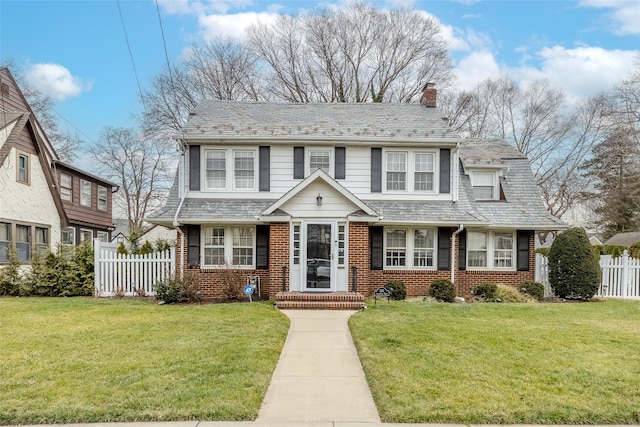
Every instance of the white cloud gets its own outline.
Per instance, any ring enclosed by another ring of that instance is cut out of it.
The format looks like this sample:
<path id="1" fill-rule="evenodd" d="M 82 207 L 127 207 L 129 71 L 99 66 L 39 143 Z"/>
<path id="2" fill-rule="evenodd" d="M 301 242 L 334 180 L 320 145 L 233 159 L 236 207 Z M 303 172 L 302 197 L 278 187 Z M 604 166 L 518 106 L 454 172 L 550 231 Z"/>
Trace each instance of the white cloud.
<path id="1" fill-rule="evenodd" d="M 510 70 L 509 74 L 522 83 L 537 79 L 547 79 L 553 87 L 564 90 L 570 103 L 574 103 L 580 98 L 607 91 L 627 77 L 632 70 L 639 51 L 607 50 L 597 47 L 580 47 L 569 49 L 561 46 L 545 47 L 536 53 L 541 62 L 539 67 L 525 66 Z"/>
<path id="2" fill-rule="evenodd" d="M 158 0 L 158 2 L 162 7 L 165 13 L 169 14 L 186 15 L 190 14 L 199 16 L 209 14 L 207 13 L 222 14 L 227 13 L 233 9 L 251 6 L 253 2 L 250 0 Z"/>
<path id="3" fill-rule="evenodd" d="M 270 12 L 248 12 L 242 13 L 223 15 L 219 14 L 203 15 L 199 17 L 199 24 L 201 28 L 201 35 L 206 40 L 221 36 L 237 39 L 243 38 L 247 27 L 258 22 L 271 23 L 277 19 L 278 14 Z"/>
<path id="4" fill-rule="evenodd" d="M 621 35 L 627 35 L 640 34 L 640 2 L 632 0 L 580 0 L 579 5 L 585 7 L 610 9 L 611 11 L 607 14 L 611 22 L 610 29 L 613 33 Z"/>
<path id="5" fill-rule="evenodd" d="M 475 51 L 458 62 L 456 69 L 457 81 L 456 88 L 462 90 L 469 90 L 484 80 L 490 77 L 494 78 L 499 77 L 502 73 L 500 66 L 496 61 L 492 53 L 487 50 Z"/>
<path id="6" fill-rule="evenodd" d="M 70 71 L 62 65 L 51 63 L 31 64 L 24 77 L 28 83 L 40 90 L 44 94 L 56 100 L 63 100 L 67 98 L 77 96 L 82 92 L 91 90 L 92 83 L 83 81 L 79 78 L 72 75 Z"/>

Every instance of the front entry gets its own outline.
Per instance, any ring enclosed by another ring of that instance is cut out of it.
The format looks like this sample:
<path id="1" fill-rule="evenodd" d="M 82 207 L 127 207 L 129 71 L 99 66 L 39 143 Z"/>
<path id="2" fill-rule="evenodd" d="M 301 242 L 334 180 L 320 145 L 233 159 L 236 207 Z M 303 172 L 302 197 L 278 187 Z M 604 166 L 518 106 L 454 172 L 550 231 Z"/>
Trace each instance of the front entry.
<path id="1" fill-rule="evenodd" d="M 306 274 L 305 289 L 308 291 L 330 291 L 332 288 L 333 265 L 332 246 L 332 225 L 328 223 L 308 223 L 306 226 Z"/>

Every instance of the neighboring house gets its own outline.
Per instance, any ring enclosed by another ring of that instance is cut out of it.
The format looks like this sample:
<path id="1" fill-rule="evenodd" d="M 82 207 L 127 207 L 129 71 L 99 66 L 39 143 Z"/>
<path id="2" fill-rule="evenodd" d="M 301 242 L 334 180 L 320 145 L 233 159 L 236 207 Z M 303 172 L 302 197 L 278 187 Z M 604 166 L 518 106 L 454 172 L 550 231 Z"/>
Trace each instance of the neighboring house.
<path id="1" fill-rule="evenodd" d="M 0 264 L 8 263 L 10 250 L 15 252 L 19 261 L 28 262 L 36 250 L 55 249 L 65 236 L 64 229 L 78 223 L 78 219 L 73 211 L 59 193 L 66 190 L 59 185 L 59 171 L 63 169 L 76 176 L 90 177 L 91 176 L 77 169 L 60 162 L 55 151 L 29 105 L 8 69 L 0 67 L 0 260 Z M 88 215 L 82 225 L 93 230 L 105 230 L 104 224 L 110 223 L 111 208 L 109 196 L 107 211 L 108 218 L 99 215 L 98 211 Z M 93 176 L 92 183 L 107 182 Z"/>
<path id="2" fill-rule="evenodd" d="M 435 106 L 436 89 L 427 87 L 421 104 L 357 103 L 257 103 L 222 101 L 203 101 L 191 114 L 179 138 L 184 154 L 165 208 L 148 221 L 177 228 L 178 264 L 184 273 L 192 273 L 202 286 L 203 297 L 222 296 L 225 264 L 246 270 L 247 276 L 260 276 L 263 295 L 274 299 L 281 290 L 305 294 L 350 291 L 355 282 L 358 292 L 368 296 L 392 279 L 403 279 L 410 296 L 426 295 L 431 282 L 441 277 L 454 281 L 459 295 L 469 295 L 473 286 L 486 281 L 515 285 L 534 278 L 534 232 L 564 229 L 567 225 L 546 213 L 526 158 L 502 140 L 465 140 L 449 128 L 447 119 Z"/>
<path id="3" fill-rule="evenodd" d="M 592 246 L 596 246 L 603 245 L 601 238 L 603 238 L 598 234 L 592 233 L 588 233 L 589 241 Z"/>
<path id="4" fill-rule="evenodd" d="M 603 244 L 607 245 L 618 245 L 628 247 L 635 243 L 640 243 L 640 232 L 622 232 L 624 233 L 619 233 L 615 235 L 609 239 Z"/>
<path id="5" fill-rule="evenodd" d="M 160 241 L 167 242 L 170 246 L 174 246 L 177 238 L 177 231 L 173 227 L 169 228 L 164 226 L 158 225 L 153 225 L 147 229 L 141 236 L 139 240 L 139 244 L 140 246 L 147 242 L 148 242 L 154 246 Z"/>
<path id="6" fill-rule="evenodd" d="M 86 240 L 98 239 L 104 242 L 109 242 L 114 228 L 112 216 L 112 203 L 113 193 L 119 189 L 117 185 L 60 161 L 53 161 L 52 163 L 58 186 L 60 197 L 69 222 L 67 227 L 63 227 L 61 234 L 61 244 L 75 246 Z"/>

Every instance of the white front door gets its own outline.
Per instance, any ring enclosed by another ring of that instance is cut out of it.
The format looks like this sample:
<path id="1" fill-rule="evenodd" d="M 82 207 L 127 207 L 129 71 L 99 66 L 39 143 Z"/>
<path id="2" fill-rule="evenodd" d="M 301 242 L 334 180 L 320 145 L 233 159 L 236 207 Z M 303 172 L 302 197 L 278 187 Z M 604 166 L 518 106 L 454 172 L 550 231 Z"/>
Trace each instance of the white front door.
<path id="1" fill-rule="evenodd" d="M 306 223 L 305 228 L 305 236 L 303 272 L 303 278 L 302 289 L 306 291 L 313 291 L 318 292 L 334 290 L 335 274 L 334 256 L 333 254 L 334 228 L 332 223 Z"/>

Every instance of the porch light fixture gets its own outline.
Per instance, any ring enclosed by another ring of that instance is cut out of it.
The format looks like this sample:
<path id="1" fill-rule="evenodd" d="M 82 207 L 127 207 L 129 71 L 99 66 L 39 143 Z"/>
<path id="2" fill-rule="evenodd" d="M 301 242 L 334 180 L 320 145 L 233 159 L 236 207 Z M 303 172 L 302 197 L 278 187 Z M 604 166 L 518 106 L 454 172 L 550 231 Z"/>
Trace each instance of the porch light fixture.
<path id="1" fill-rule="evenodd" d="M 323 197 L 322 197 L 320 193 L 319 193 L 317 197 L 316 198 L 316 202 L 317 206 L 322 206 Z"/>

